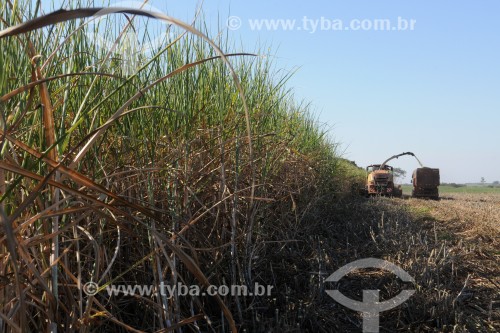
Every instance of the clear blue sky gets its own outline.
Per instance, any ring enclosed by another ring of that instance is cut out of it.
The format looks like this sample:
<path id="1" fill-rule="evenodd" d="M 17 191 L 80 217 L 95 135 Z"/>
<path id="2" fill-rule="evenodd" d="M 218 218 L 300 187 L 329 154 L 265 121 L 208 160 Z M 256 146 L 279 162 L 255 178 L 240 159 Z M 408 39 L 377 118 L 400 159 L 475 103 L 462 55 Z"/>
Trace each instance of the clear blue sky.
<path id="1" fill-rule="evenodd" d="M 229 32 L 230 37 L 245 51 L 255 51 L 260 46 L 270 47 L 277 67 L 298 71 L 289 82 L 299 99 L 310 101 L 320 121 L 330 128 L 332 137 L 343 144 L 344 156 L 362 166 L 382 162 L 385 158 L 404 151 L 413 151 L 426 166 L 441 168 L 442 182 L 478 182 L 482 176 L 489 182 L 500 179 L 500 2 L 495 0 L 458 1 L 454 0 L 430 1 L 362 0 L 272 1 L 206 0 L 203 6 L 209 24 L 225 26 L 230 15 L 240 17 L 241 28 Z M 397 24 L 398 17 L 417 20 L 413 31 L 334 31 L 330 30 L 316 31 L 273 29 L 251 30 L 249 19 L 294 19 L 300 27 L 304 16 L 316 20 L 326 19 L 341 20 L 347 26 L 352 19 L 390 19 L 392 24 Z M 189 21 L 194 15 L 198 2 L 194 0 L 149 0 L 152 5 L 165 13 Z M 413 158 L 403 157 L 392 164 L 409 172 L 418 166 Z"/>

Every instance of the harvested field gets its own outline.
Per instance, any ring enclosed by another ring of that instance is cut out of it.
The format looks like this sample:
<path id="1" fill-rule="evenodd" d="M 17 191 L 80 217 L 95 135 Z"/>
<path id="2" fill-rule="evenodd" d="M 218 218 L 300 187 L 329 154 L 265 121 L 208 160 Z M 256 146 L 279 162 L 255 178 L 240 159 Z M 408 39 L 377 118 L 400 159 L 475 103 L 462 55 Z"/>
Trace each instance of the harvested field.
<path id="1" fill-rule="evenodd" d="M 331 211 L 332 220 L 322 222 L 322 230 L 310 231 L 318 236 L 310 236 L 309 250 L 297 249 L 302 252 L 315 252 L 316 257 L 294 258 L 288 267 L 302 267 L 290 272 L 290 276 L 309 276 L 309 281 L 284 282 L 291 294 L 290 299 L 301 299 L 298 304 L 309 304 L 307 315 L 295 315 L 296 320 L 304 318 L 297 326 L 312 331 L 361 332 L 362 319 L 359 313 L 345 308 L 320 292 L 324 289 L 335 289 L 331 284 L 322 285 L 315 270 L 326 277 L 343 265 L 356 259 L 371 257 L 385 259 L 400 266 L 416 279 L 416 284 L 412 287 L 404 284 L 391 273 L 373 270 L 353 273 L 341 280 L 337 288 L 348 297 L 361 301 L 363 289 L 380 289 L 381 300 L 392 298 L 404 289 L 416 289 L 415 294 L 401 306 L 381 314 L 380 320 L 381 332 L 497 332 L 500 328 L 500 264 L 499 255 L 500 235 L 498 227 L 499 215 L 499 196 L 483 195 L 452 195 L 440 201 L 412 199 L 408 200 L 381 198 L 366 200 L 348 200 L 343 207 Z M 293 286 L 315 285 L 310 281 L 319 281 L 316 295 L 310 286 L 308 295 Z M 314 251 L 314 245 L 321 249 Z M 303 267 L 308 262 L 309 268 Z"/>
<path id="2" fill-rule="evenodd" d="M 402 306 L 380 315 L 381 332 L 409 331 L 414 332 L 498 332 L 500 328 L 500 228 L 500 196 L 487 194 L 452 194 L 439 201 L 412 199 L 407 200 L 378 198 L 358 202 L 342 215 L 350 216 L 343 221 L 349 239 L 345 238 L 343 256 L 339 258 L 339 252 L 330 255 L 344 261 L 335 264 L 337 268 L 348 262 L 365 257 L 373 257 L 385 259 L 398 265 L 411 274 L 416 279 L 415 294 Z M 338 288 L 351 298 L 361 300 L 361 289 L 380 289 L 381 299 L 391 298 L 404 289 L 395 276 L 382 271 L 376 272 L 350 275 Z M 323 305 L 323 316 L 331 318 L 330 324 L 338 331 L 361 331 L 362 320 L 358 313 L 346 309 L 327 299 Z"/>
<path id="3" fill-rule="evenodd" d="M 415 207 L 426 207 L 431 210 L 432 214 L 435 218 L 450 224 L 453 229 L 459 226 L 466 232 L 464 236 L 468 235 L 475 236 L 479 235 L 488 236 L 492 236 L 491 232 L 500 232 L 500 193 L 479 193 L 475 194 L 459 193 L 447 193 L 438 201 L 431 202 L 425 201 L 412 200 L 411 205 Z M 490 230 L 495 229 L 495 231 Z"/>
<path id="4" fill-rule="evenodd" d="M 434 243 L 442 243 L 443 253 L 440 262 L 444 265 L 452 263 L 449 279 L 450 287 L 445 289 L 453 299 L 450 309 L 457 319 L 456 323 L 452 326 L 454 331 L 475 332 L 492 332 L 500 330 L 500 194 L 449 194 L 440 201 L 409 200 L 410 210 L 419 217 L 416 222 L 421 223 L 423 227 L 432 228 L 434 232 Z M 430 260 L 433 253 L 429 253 Z"/>

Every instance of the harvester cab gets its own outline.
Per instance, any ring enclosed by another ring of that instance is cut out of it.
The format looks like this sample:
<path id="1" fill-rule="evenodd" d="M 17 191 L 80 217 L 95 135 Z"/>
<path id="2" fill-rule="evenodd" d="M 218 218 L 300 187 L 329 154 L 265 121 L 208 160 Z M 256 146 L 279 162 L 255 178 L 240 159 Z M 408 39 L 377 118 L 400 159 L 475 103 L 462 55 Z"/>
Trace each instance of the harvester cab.
<path id="1" fill-rule="evenodd" d="M 397 196 L 401 196 L 402 192 L 400 194 L 398 190 L 394 185 L 394 181 L 393 166 L 376 164 L 367 167 L 367 179 L 365 189 L 365 194 L 370 195 L 377 195 Z"/>
<path id="2" fill-rule="evenodd" d="M 405 152 L 400 154 L 392 156 L 386 160 L 381 164 L 377 164 L 368 166 L 366 170 L 367 172 L 367 178 L 365 186 L 363 193 L 366 195 L 379 195 L 401 197 L 402 195 L 402 190 L 400 186 L 396 187 L 394 183 L 394 168 L 386 163 L 403 155 L 410 155 L 416 157 L 413 153 L 409 152 Z"/>

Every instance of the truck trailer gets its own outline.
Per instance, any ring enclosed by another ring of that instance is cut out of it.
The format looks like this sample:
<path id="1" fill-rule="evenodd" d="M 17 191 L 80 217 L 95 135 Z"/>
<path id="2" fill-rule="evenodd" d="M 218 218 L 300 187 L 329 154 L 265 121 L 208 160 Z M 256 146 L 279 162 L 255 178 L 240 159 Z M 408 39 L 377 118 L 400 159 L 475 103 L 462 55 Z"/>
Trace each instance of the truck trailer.
<path id="1" fill-rule="evenodd" d="M 438 187 L 440 184 L 440 174 L 439 169 L 435 168 L 423 167 L 415 170 L 412 175 L 412 182 L 413 186 L 412 193 L 412 197 L 418 198 L 422 198 L 439 199 L 439 192 Z"/>

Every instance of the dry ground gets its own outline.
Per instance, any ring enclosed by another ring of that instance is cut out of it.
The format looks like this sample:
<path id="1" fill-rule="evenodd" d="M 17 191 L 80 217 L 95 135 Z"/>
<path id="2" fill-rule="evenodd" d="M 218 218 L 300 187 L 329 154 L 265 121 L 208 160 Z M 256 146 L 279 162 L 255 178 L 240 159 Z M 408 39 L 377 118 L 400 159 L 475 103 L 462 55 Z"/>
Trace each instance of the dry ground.
<path id="1" fill-rule="evenodd" d="M 415 294 L 401 306 L 380 315 L 380 332 L 451 332 L 455 333 L 476 332 L 500 332 L 500 195 L 466 194 L 452 194 L 439 201 L 412 199 L 399 199 L 381 198 L 363 199 L 349 198 L 344 204 L 331 208 L 328 214 L 317 212 L 308 218 L 311 223 L 302 225 L 304 234 L 294 233 L 293 242 L 265 248 L 269 254 L 262 256 L 271 260 L 266 266 L 272 268 L 276 291 L 285 296 L 281 301 L 279 296 L 270 306 L 279 316 L 271 326 L 289 332 L 361 332 L 362 320 L 360 314 L 341 306 L 324 294 L 324 290 L 337 288 L 347 296 L 362 301 L 362 289 L 379 289 L 382 300 L 391 298 L 404 289 L 416 289 Z M 342 279 L 337 286 L 321 282 L 335 270 L 354 260 L 369 257 L 382 258 L 400 266 L 414 277 L 416 282 L 413 286 L 405 285 L 391 273 L 380 271 L 355 272 Z M 317 217 L 329 215 L 328 219 L 318 221 Z M 280 234 L 281 239 L 293 236 Z"/>
<path id="2" fill-rule="evenodd" d="M 453 326 L 454 330 L 485 332 L 493 332 L 500 331 L 500 194 L 481 194 L 448 194 L 439 201 L 409 199 L 407 202 L 411 211 L 424 226 L 433 227 L 435 234 L 435 243 L 442 242 L 443 246 L 448 248 L 447 253 L 443 258 L 445 262 L 447 256 L 454 264 L 452 271 L 456 279 L 463 281 L 462 289 L 450 288 L 449 292 L 456 296 L 452 303 L 453 307 L 450 311 L 457 310 L 463 317 L 460 322 Z"/>

